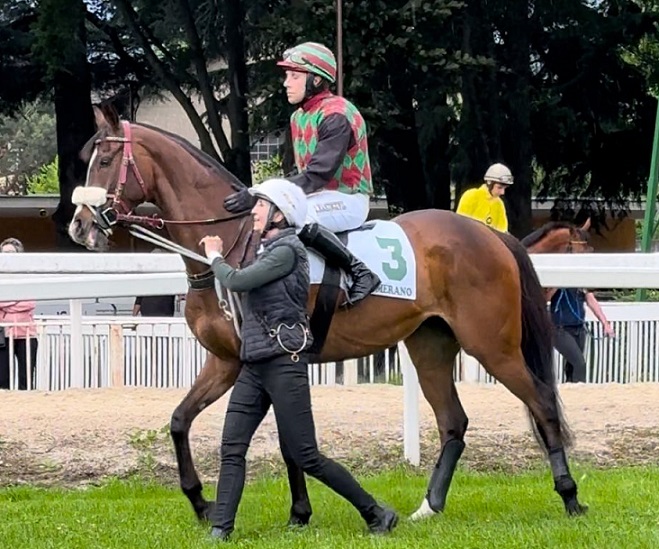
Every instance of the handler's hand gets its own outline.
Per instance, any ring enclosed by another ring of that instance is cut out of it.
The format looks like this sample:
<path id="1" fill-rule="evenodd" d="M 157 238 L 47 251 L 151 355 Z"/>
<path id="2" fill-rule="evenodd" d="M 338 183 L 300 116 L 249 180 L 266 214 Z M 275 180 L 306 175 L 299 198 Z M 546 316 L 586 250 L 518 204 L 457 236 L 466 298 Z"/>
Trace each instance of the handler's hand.
<path id="1" fill-rule="evenodd" d="M 200 241 L 199 245 L 203 247 L 206 255 L 212 252 L 222 253 L 223 249 L 223 243 L 222 239 L 218 236 L 205 236 Z"/>

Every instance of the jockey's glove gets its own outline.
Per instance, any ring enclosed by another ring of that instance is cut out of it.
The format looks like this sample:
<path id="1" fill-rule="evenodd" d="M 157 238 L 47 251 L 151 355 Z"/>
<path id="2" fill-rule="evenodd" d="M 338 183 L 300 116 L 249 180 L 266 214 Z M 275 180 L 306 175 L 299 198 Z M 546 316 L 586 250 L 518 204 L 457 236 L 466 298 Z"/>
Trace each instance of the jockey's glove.
<path id="1" fill-rule="evenodd" d="M 252 209 L 256 202 L 256 198 L 250 194 L 247 188 L 230 195 L 225 199 L 223 205 L 226 210 L 231 213 L 237 213 Z"/>

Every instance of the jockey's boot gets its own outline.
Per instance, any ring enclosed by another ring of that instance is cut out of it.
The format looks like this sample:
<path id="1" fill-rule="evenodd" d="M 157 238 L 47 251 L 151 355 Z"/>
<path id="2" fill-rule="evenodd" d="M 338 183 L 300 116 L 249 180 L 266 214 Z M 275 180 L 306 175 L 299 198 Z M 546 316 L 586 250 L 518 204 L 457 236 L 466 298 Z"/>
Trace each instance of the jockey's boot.
<path id="1" fill-rule="evenodd" d="M 309 223 L 300 231 L 299 237 L 303 244 L 313 249 L 323 255 L 327 261 L 345 271 L 352 279 L 352 285 L 348 292 L 347 301 L 341 304 L 341 308 L 354 305 L 372 293 L 380 284 L 380 278 L 346 248 L 336 235 L 323 226 L 317 223 Z"/>

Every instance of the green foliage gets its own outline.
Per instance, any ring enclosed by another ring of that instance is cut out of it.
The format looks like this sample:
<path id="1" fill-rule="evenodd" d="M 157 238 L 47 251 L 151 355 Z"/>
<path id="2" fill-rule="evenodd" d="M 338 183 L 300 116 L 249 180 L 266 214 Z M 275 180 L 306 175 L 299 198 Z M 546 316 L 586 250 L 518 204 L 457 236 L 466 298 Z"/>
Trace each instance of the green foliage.
<path id="1" fill-rule="evenodd" d="M 274 155 L 266 160 L 252 162 L 252 178 L 255 183 L 259 183 L 269 178 L 274 177 L 283 176 L 284 174 L 282 166 L 282 160 L 280 155 Z"/>
<path id="2" fill-rule="evenodd" d="M 46 78 L 52 78 L 56 72 L 70 66 L 72 61 L 79 53 L 78 49 L 84 47 L 84 43 L 71 37 L 80 35 L 81 31 L 80 22 L 84 20 L 87 9 L 83 0 L 40 0 L 39 4 L 37 21 L 34 27 L 34 41 L 33 50 L 37 58 L 47 69 Z"/>
<path id="3" fill-rule="evenodd" d="M 27 179 L 27 195 L 59 195 L 58 157 L 56 156 L 53 161 L 41 167 L 37 173 Z"/>
<path id="4" fill-rule="evenodd" d="M 53 159 L 56 153 L 55 126 L 55 119 L 52 106 L 46 102 L 38 101 L 37 102 L 23 105 L 19 111 L 13 116 L 0 116 L 0 175 L 8 178 L 5 188 L 0 191 L 7 194 L 25 194 L 27 180 L 39 172 L 41 168 Z"/>

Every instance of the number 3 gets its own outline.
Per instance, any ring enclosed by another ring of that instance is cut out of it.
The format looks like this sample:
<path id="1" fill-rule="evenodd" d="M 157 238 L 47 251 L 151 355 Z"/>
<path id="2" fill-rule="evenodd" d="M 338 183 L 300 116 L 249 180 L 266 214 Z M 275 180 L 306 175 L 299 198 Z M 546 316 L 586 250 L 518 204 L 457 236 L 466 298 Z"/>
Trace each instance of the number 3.
<path id="1" fill-rule="evenodd" d="M 382 267 L 384 274 L 394 281 L 400 281 L 407 275 L 407 264 L 402 254 L 402 245 L 399 239 L 389 238 L 384 238 L 376 237 L 376 240 L 379 246 L 384 250 L 388 250 L 391 254 L 392 262 L 383 262 Z"/>

